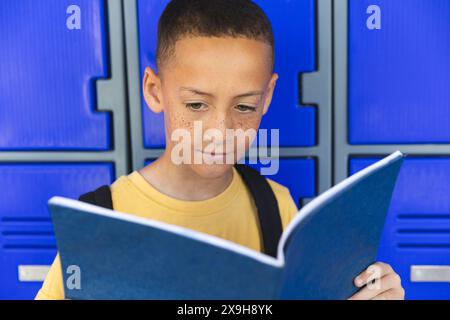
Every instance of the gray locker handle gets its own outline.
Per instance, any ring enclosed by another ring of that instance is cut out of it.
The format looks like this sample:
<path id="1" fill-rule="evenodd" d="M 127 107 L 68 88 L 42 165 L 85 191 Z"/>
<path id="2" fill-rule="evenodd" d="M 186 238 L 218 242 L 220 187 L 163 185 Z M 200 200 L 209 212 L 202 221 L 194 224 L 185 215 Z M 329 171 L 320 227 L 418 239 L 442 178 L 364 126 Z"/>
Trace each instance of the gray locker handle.
<path id="1" fill-rule="evenodd" d="M 410 268 L 410 274 L 411 282 L 450 282 L 450 265 L 447 266 L 443 265 L 412 265 Z"/>
<path id="2" fill-rule="evenodd" d="M 19 281 L 24 282 L 43 282 L 45 279 L 50 268 L 50 266 L 46 265 L 19 265 L 18 268 L 18 275 Z"/>

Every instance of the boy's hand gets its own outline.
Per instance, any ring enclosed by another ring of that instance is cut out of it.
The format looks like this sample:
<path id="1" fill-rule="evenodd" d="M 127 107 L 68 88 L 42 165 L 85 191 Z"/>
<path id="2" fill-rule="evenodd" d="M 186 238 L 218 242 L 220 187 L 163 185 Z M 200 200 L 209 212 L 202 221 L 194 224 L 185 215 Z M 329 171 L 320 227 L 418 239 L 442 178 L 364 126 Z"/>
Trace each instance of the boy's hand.
<path id="1" fill-rule="evenodd" d="M 351 300 L 404 300 L 404 290 L 401 284 L 401 277 L 394 271 L 390 265 L 381 262 L 377 262 L 369 267 L 354 279 L 355 285 L 359 288 L 364 287 L 348 299 Z"/>

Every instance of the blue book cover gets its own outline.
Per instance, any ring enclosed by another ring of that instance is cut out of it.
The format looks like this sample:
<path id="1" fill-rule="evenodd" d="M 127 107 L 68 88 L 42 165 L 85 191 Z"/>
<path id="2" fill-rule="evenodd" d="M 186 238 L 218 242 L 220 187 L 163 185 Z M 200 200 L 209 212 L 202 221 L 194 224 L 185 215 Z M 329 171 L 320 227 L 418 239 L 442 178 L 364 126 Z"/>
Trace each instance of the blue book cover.
<path id="1" fill-rule="evenodd" d="M 346 299 L 358 290 L 353 284 L 353 278 L 375 261 L 379 242 L 395 184 L 404 156 L 398 151 L 353 175 L 317 197 L 303 207 L 284 231 L 279 242 L 277 259 L 220 238 L 177 226 L 139 217 L 60 197 L 53 197 L 49 203 L 62 266 L 66 298 L 71 299 Z"/>

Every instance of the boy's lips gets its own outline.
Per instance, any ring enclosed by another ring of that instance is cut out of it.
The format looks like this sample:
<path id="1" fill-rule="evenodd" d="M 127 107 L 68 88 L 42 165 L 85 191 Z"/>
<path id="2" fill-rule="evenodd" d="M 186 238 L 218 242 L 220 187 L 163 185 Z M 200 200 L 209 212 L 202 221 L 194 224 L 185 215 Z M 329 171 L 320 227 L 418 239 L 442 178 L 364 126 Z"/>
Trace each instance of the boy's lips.
<path id="1" fill-rule="evenodd" d="M 201 154 L 214 155 L 224 155 L 231 154 L 234 152 L 225 153 L 227 152 L 218 152 L 212 151 L 214 152 L 208 152 L 200 150 L 195 150 L 198 152 L 203 153 Z"/>
<path id="2" fill-rule="evenodd" d="M 207 152 L 200 150 L 194 150 L 198 153 L 201 153 L 205 160 L 206 159 L 207 159 L 211 161 L 216 161 L 214 160 L 220 161 L 218 160 L 225 162 L 224 160 L 226 160 L 228 156 L 229 155 L 233 156 L 234 153 L 232 152 L 228 153 L 222 152 Z"/>

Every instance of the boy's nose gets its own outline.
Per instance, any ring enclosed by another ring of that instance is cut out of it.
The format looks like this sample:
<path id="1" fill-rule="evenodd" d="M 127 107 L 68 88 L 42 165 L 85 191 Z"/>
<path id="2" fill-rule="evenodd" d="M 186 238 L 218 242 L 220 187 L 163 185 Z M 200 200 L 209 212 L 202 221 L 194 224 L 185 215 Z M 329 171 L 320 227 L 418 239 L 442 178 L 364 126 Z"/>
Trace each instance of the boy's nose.
<path id="1" fill-rule="evenodd" d="M 210 120 L 213 120 L 209 123 L 208 127 L 212 129 L 215 129 L 219 131 L 225 136 L 226 130 L 227 129 L 231 129 L 232 127 L 232 122 L 230 118 L 227 114 L 226 112 L 219 112 Z"/>

